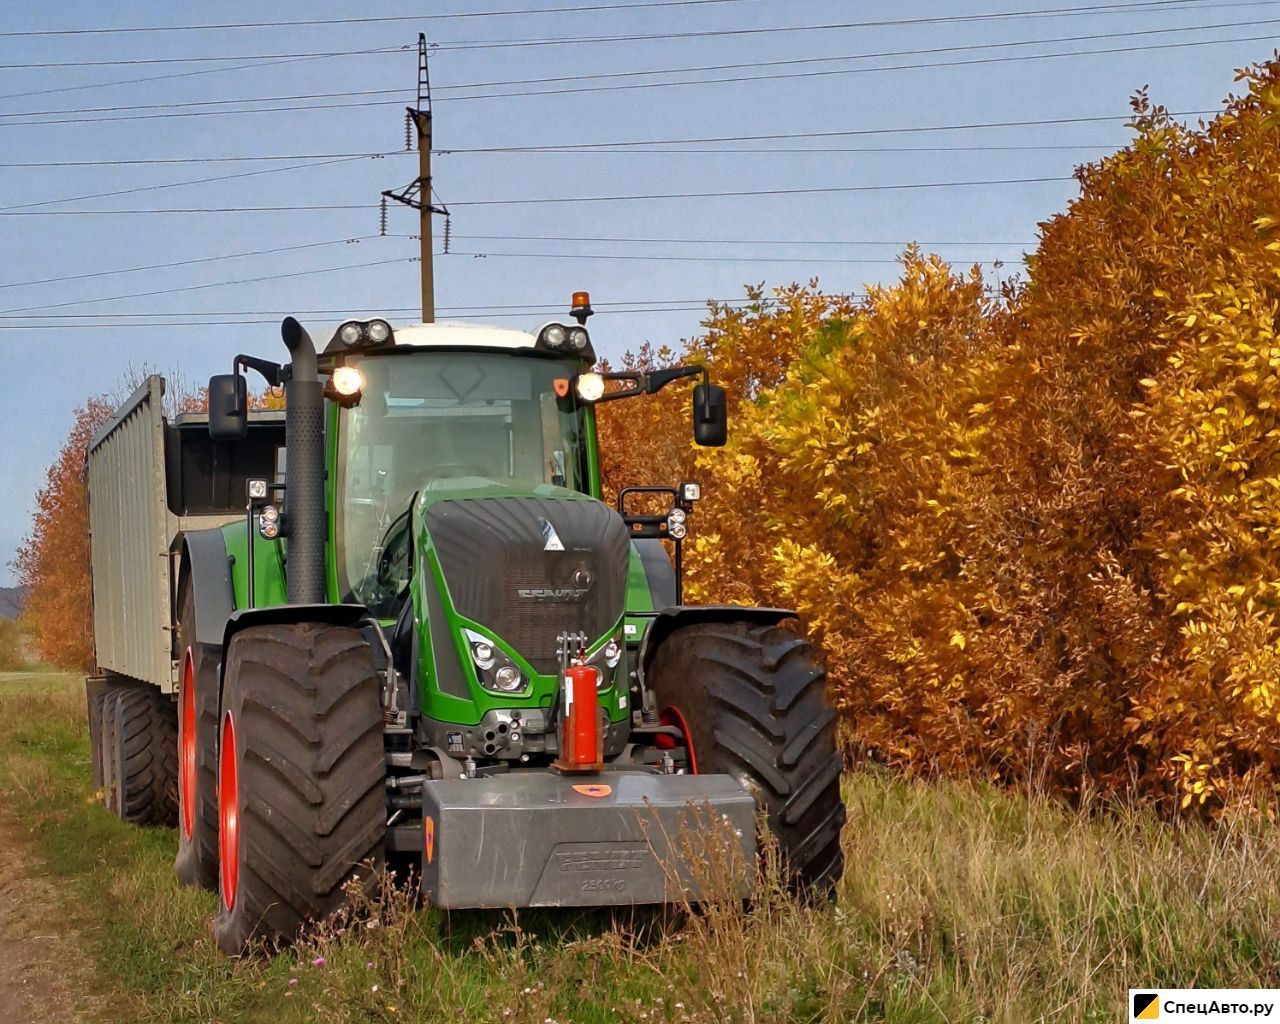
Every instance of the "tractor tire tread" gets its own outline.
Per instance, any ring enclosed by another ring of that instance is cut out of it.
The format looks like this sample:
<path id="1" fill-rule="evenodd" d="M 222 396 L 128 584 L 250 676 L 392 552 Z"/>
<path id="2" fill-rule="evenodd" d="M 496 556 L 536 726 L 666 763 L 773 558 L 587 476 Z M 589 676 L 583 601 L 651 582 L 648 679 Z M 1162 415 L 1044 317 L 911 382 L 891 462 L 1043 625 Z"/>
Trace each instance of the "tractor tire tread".
<path id="1" fill-rule="evenodd" d="M 385 767 L 380 684 L 370 649 L 358 631 L 348 627 L 307 623 L 250 627 L 237 634 L 228 650 L 223 702 L 235 717 L 238 744 L 243 752 L 238 765 L 241 800 L 240 869 L 234 908 L 221 901 L 214 932 L 220 949 L 235 955 L 252 941 L 290 942 L 307 923 L 322 919 L 345 905 L 352 880 L 369 892 L 383 861 L 386 824 Z"/>
<path id="2" fill-rule="evenodd" d="M 825 701 L 825 674 L 807 641 L 782 627 L 741 622 L 695 623 L 676 628 L 657 649 L 645 678 L 661 707 L 678 707 L 689 727 L 699 772 L 732 774 L 750 788 L 782 855 L 787 882 L 793 890 L 817 896 L 831 896 L 844 866 L 840 838 L 846 815 L 840 788 L 843 765 L 836 746 L 836 716 Z"/>

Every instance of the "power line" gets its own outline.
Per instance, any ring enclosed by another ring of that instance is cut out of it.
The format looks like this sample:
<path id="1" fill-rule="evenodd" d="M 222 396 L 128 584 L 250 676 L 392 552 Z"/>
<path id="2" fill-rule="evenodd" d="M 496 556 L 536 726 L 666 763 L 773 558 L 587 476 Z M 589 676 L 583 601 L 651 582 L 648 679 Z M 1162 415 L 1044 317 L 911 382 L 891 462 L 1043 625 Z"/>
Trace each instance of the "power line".
<path id="1" fill-rule="evenodd" d="M 605 4 L 430 14 L 261 22 L 249 22 L 163 26 L 105 27 L 80 29 L 0 31 L 0 38 L 98 35 L 113 34 L 163 33 L 293 27 L 369 24 L 471 19 L 552 14 L 622 11 L 655 8 L 697 6 L 747 2 L 747 0 L 654 0 L 654 2 L 641 2 L 622 4 Z"/>
<path id="2" fill-rule="evenodd" d="M 762 197 L 766 196 L 827 194 L 938 189 L 942 188 L 1053 183 L 1074 181 L 1071 176 L 1043 176 L 1041 177 L 847 186 L 626 195 L 451 201 L 451 207 L 531 205 L 709 198 Z M 373 204 L 306 204 L 268 206 L 157 208 L 107 210 L 26 210 L 0 211 L 0 217 L 45 216 L 91 216 L 255 213 L 323 211 L 372 210 Z"/>
<path id="3" fill-rule="evenodd" d="M 322 274 L 384 266 L 400 263 L 415 262 L 417 257 L 400 257 L 396 258 L 354 264 L 334 266 L 302 271 L 183 286 L 94 298 L 86 298 L 56 303 L 46 303 L 36 306 L 0 310 L 0 315 L 10 315 L 127 299 L 160 296 L 245 284 L 312 276 Z"/>
<path id="4" fill-rule="evenodd" d="M 1244 21 L 1118 32 L 1097 33 L 1018 40 L 842 55 L 745 62 L 583 75 L 576 75 L 457 84 L 440 86 L 437 91 L 450 92 L 476 88 L 494 88 L 515 85 L 529 85 L 592 81 L 655 75 L 818 64 L 851 60 L 930 55 L 970 50 L 1000 49 L 1013 47 L 1116 39 L 1232 28 L 1247 28 L 1276 23 L 1276 20 L 1252 20 Z M 1273 7 L 1279 0 L 1259 0 Z"/>
<path id="5" fill-rule="evenodd" d="M 595 43 L 662 41 L 681 39 L 737 37 L 757 35 L 887 27 L 917 26 L 931 24 L 964 23 L 1003 20 L 1012 15 L 1001 11 L 983 14 L 831 23 L 812 25 L 761 27 L 705 30 L 684 32 L 550 37 L 523 39 L 466 40 L 440 43 L 432 47 L 437 51 L 516 48 L 541 46 L 584 45 Z M 1093 8 L 1060 8 L 1055 10 L 1013 12 L 1014 17 L 1064 16 L 1073 12 L 1079 14 L 1113 13 L 1118 8 L 1137 7 L 1194 10 L 1202 8 L 1185 6 L 1184 0 L 1151 0 L 1145 3 L 1097 5 Z M 1270 0 L 1252 0 L 1247 6 L 1265 5 Z M 1203 6 L 1235 6 L 1233 4 Z"/>
<path id="6" fill-rule="evenodd" d="M 279 317 L 272 319 L 243 319 L 212 321 L 207 320 L 134 323 L 125 325 L 96 323 L 88 324 L 12 324 L 0 323 L 0 331 L 47 330 L 61 331 L 91 329 L 135 330 L 141 328 L 159 328 L 232 326 L 279 325 Z M 611 314 L 658 313 L 667 312 L 695 312 L 707 309 L 705 300 L 701 306 L 677 306 L 610 309 Z M 524 318 L 542 315 L 552 309 L 560 310 L 562 306 L 552 307 L 542 307 L 522 312 L 496 313 L 468 313 L 468 319 L 503 319 Z M 720 304 L 738 307 L 749 304 L 743 300 L 732 300 Z M 350 315 L 356 311 L 344 311 L 341 315 Z"/>
<path id="7" fill-rule="evenodd" d="M 0 283 L 0 289 L 38 286 L 53 283 L 82 280 L 156 270 L 190 266 L 250 257 L 276 254 L 342 244 L 355 244 L 380 236 L 371 235 L 352 237 L 266 249 L 254 250 L 236 253 L 155 264 L 16 282 Z"/>
<path id="8" fill-rule="evenodd" d="M 1099 33 L 1026 40 L 875 52 L 848 55 L 654 69 L 597 74 L 488 81 L 437 86 L 437 93 L 522 85 L 538 85 L 574 82 L 571 88 L 460 95 L 448 97 L 459 100 L 647 88 L 659 88 L 851 74 L 986 62 L 990 59 L 870 68 L 841 68 L 824 71 L 749 75 L 668 82 L 648 82 L 606 87 L 589 86 L 585 83 L 661 75 L 687 74 L 748 68 L 756 69 L 972 51 L 1162 35 L 1280 23 L 1278 19 L 1108 33 Z M 379 105 L 373 101 L 335 104 L 306 104 L 277 107 L 247 107 L 235 110 L 204 109 L 185 115 L 179 112 L 191 108 L 218 108 L 240 104 L 281 103 L 304 100 L 403 95 L 403 88 L 249 97 L 215 100 L 20 111 L 0 113 L 0 118 L 32 118 L 66 114 L 78 115 L 64 120 L 27 121 L 22 124 L 88 123 L 132 119 L 82 116 L 130 111 L 166 110 L 168 114 L 138 115 L 139 119 L 151 117 L 196 116 L 339 108 Z M 1059 53 L 1018 55 L 1019 61 L 1098 53 L 1129 52 L 1125 50 L 1090 50 Z M 1240 40 L 1195 40 L 1194 45 Z M 1280 0 L 1262 0 L 1272 5 Z"/>
<path id="9" fill-rule="evenodd" d="M 1126 122 L 1134 116 L 1130 113 L 1119 115 L 1075 117 L 989 122 L 972 122 L 953 124 L 821 132 L 807 132 L 736 136 L 662 138 L 545 145 L 484 147 L 459 147 L 433 150 L 434 155 L 508 154 L 607 151 L 660 151 L 633 148 L 714 144 L 728 142 L 752 142 L 820 139 L 1001 128 L 1034 127 L 1073 124 Z M 331 153 L 195 157 L 142 158 L 116 160 L 54 161 L 20 161 L 0 163 L 2 168 L 21 168 L 146 165 L 264 161 L 309 161 L 351 156 L 367 158 L 401 155 L 406 151 L 384 153 L 370 152 L 355 154 Z M 1173 117 L 1202 116 L 1216 114 L 1219 110 L 1205 109 L 1168 112 Z M 993 149 L 1004 149 L 1009 147 L 989 147 Z"/>
<path id="10" fill-rule="evenodd" d="M 1103 48 L 870 67 L 738 76 L 681 81 L 589 86 L 528 91 L 478 93 L 450 96 L 446 100 L 461 102 L 505 98 L 530 98 L 546 96 L 724 84 L 814 78 L 948 67 L 977 66 L 991 64 L 1086 56 L 1094 56 L 1272 40 L 1274 36 L 1264 35 Z M 84 123 L 89 124 L 139 120 L 361 108 L 393 105 L 393 100 L 369 100 L 346 103 L 310 104 L 193 111 L 176 111 L 148 114 L 126 114 L 118 116 L 73 117 L 11 122 L 0 125 L 8 128 Z M 979 49 L 1017 44 L 985 44 L 950 49 Z M 1257 24 L 1280 24 L 1280 19 Z"/>
<path id="11" fill-rule="evenodd" d="M 348 317 L 362 313 L 391 315 L 399 313 L 416 314 L 421 311 L 416 307 L 371 307 L 321 310 L 237 311 L 209 311 L 150 313 L 110 313 L 64 314 L 45 317 L 0 315 L 0 320 L 114 320 L 118 322 L 13 324 L 0 323 L 0 330 L 101 328 L 132 329 L 141 327 L 275 324 L 285 315 Z M 593 302 L 601 313 L 631 313 L 704 310 L 711 304 L 736 306 L 749 304 L 749 299 L 739 297 L 731 299 L 678 299 Z M 453 314 L 463 313 L 470 317 L 512 317 L 531 316 L 562 310 L 563 304 L 531 304 L 518 304 L 442 307 L 439 312 Z M 191 319 L 184 322 L 168 321 L 156 322 L 156 317 L 269 317 L 278 318 L 261 320 L 229 319 L 218 321 Z M 151 318 L 146 322 L 137 322 L 137 318 Z"/>
<path id="12" fill-rule="evenodd" d="M 930 241 L 908 239 L 860 240 L 843 239 L 837 240 L 789 239 L 696 238 L 617 236 L 517 235 L 489 235 L 470 234 L 454 236 L 454 240 L 584 242 L 597 242 L 627 244 L 726 245 L 815 246 L 881 245 L 904 246 L 911 241 L 923 246 L 956 246 L 960 245 L 1016 247 L 1038 244 L 1033 241 L 999 241 L 995 240 L 975 241 L 970 240 Z M 406 234 L 389 236 L 416 239 L 417 235 Z"/>
<path id="13" fill-rule="evenodd" d="M 481 259 L 493 258 L 598 260 L 603 261 L 613 260 L 651 262 L 743 263 L 748 264 L 764 264 L 787 263 L 860 265 L 895 265 L 900 262 L 894 258 L 794 257 L 786 256 L 750 257 L 706 255 L 684 255 L 625 253 L 559 253 L 537 252 L 481 252 L 451 251 L 449 256 L 466 257 Z M 1010 262 L 999 260 L 966 260 L 956 259 L 951 262 L 976 263 L 985 265 L 1002 264 Z"/>
<path id="14" fill-rule="evenodd" d="M 308 57 L 298 57 L 186 71 L 104 82 L 23 91 L 0 95 L 0 101 L 35 96 L 58 94 L 76 91 L 99 90 L 120 86 L 188 78 L 223 73 L 233 71 L 255 69 L 324 58 Z"/>
<path id="15" fill-rule="evenodd" d="M 603 236 L 477 235 L 453 236 L 457 241 L 535 241 L 575 243 L 592 242 L 639 244 L 709 245 L 715 244 L 825 247 L 868 246 L 887 246 L 904 247 L 909 240 L 839 240 L 829 241 L 788 239 L 660 238 Z M 23 287 L 29 287 L 222 262 L 237 259 L 299 251 L 336 245 L 352 245 L 382 237 L 417 239 L 415 234 L 355 236 L 308 243 L 161 263 L 120 268 L 22 281 L 0 283 L 0 290 Z M 957 241 L 916 241 L 920 245 L 930 247 L 975 246 L 1015 248 L 1035 245 L 1033 241 Z M 897 260 L 836 260 L 842 262 L 893 263 Z M 616 258 L 616 254 L 609 256 L 589 256 L 582 254 L 555 254 L 591 258 Z M 715 257 L 694 256 L 685 259 L 721 261 Z M 513 253 L 488 253 L 487 256 L 518 256 Z M 750 259 L 749 262 L 774 262 L 769 259 L 760 260 Z M 832 262 L 824 259 L 808 260 L 804 262 Z M 656 260 L 676 257 L 654 256 Z M 470 255 L 465 253 L 451 253 L 447 255 Z"/>
<path id="16" fill-rule="evenodd" d="M 782 133 L 751 135 L 652 139 L 539 146 L 518 146 L 455 148 L 437 151 L 444 155 L 486 153 L 578 152 L 588 150 L 622 149 L 627 152 L 630 147 L 714 144 L 726 142 L 751 142 L 827 138 L 838 138 L 1006 128 L 1036 127 L 1091 123 L 1124 122 L 1132 119 L 1133 113 L 1124 115 L 1094 116 L 984 122 L 968 122 L 953 124 L 816 132 Z M 1220 110 L 1169 111 L 1171 117 L 1199 116 L 1217 114 Z"/>
<path id="17" fill-rule="evenodd" d="M 94 167 L 144 165 L 170 165 L 247 162 L 260 161 L 312 161 L 342 158 L 377 158 L 404 155 L 410 151 L 398 150 L 385 152 L 294 154 L 235 156 L 220 156 L 157 158 L 143 158 L 108 160 L 17 161 L 11 162 L 0 162 L 0 168 Z"/>
<path id="18" fill-rule="evenodd" d="M 245 54 L 214 56 L 162 57 L 100 60 L 86 60 L 0 64 L 0 70 L 67 68 L 110 66 L 162 65 L 238 61 L 259 61 L 290 60 L 355 56 L 366 56 L 374 54 L 407 51 L 405 45 L 353 50 L 264 54 Z"/>
<path id="19" fill-rule="evenodd" d="M 992 64 L 1117 54 L 1260 41 L 1273 41 L 1275 35 L 1265 35 L 1114 47 L 927 62 L 870 67 L 738 76 L 670 82 L 658 82 L 588 86 L 528 91 L 495 92 L 455 95 L 441 98 L 453 102 L 503 98 L 515 98 L 679 87 L 839 76 L 949 67 L 979 66 Z M 938 50 L 980 49 L 1030 44 L 1026 43 L 1002 43 L 968 47 L 941 48 Z M 1251 24 L 1259 25 L 1280 23 L 1280 18 Z M 1170 31 L 1194 31 L 1190 28 Z"/>
<path id="20" fill-rule="evenodd" d="M 192 179 L 182 181 L 135 187 L 125 189 L 46 200 L 0 207 L 0 213 L 99 198 L 113 197 L 223 181 L 261 175 L 319 167 L 365 159 L 364 157 L 341 157 L 325 161 L 306 163 Z"/>
<path id="21" fill-rule="evenodd" d="M 727 147 L 680 150 L 660 147 L 624 149 L 574 149 L 570 147 L 532 147 L 522 152 L 553 155 L 574 152 L 584 155 L 602 155 L 635 153 L 677 155 L 693 155 L 709 153 L 888 153 L 911 152 L 995 152 L 1113 150 L 1115 143 L 1078 143 L 1076 144 L 908 146 L 882 147 Z M 38 161 L 0 162 L 0 169 L 125 166 L 153 166 L 290 160 L 311 162 L 338 158 L 365 159 L 412 155 L 412 151 L 398 150 L 355 154 L 302 154 L 271 156 L 163 158 L 153 159 Z M 522 151 L 514 148 L 432 150 L 436 156 L 503 154 Z M 817 138 L 831 133 L 812 133 Z M 1106 120 L 1126 120 L 1125 116 Z"/>

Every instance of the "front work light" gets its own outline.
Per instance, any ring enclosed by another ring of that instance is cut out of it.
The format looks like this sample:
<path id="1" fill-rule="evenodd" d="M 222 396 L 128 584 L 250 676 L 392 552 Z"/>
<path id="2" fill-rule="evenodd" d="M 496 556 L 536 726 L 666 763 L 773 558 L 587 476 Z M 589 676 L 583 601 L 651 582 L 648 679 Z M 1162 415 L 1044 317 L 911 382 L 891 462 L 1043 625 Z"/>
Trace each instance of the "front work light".
<path id="1" fill-rule="evenodd" d="M 605 380 L 599 373 L 589 372 L 578 375 L 575 380 L 575 390 L 579 399 L 588 404 L 597 402 L 605 393 Z"/>
<path id="2" fill-rule="evenodd" d="M 354 397 L 362 392 L 364 385 L 363 375 L 359 369 L 353 366 L 339 366 L 333 371 L 332 380 L 334 390 L 343 397 Z"/>
<path id="3" fill-rule="evenodd" d="M 384 345 L 392 339 L 393 332 L 389 323 L 381 318 L 367 321 L 348 321 L 342 324 L 335 333 L 335 339 L 347 348 L 355 348 L 369 346 L 374 347 Z"/>
<path id="4" fill-rule="evenodd" d="M 563 348 L 567 339 L 567 330 L 563 325 L 552 323 L 543 328 L 538 340 L 550 348 L 557 349 Z"/>

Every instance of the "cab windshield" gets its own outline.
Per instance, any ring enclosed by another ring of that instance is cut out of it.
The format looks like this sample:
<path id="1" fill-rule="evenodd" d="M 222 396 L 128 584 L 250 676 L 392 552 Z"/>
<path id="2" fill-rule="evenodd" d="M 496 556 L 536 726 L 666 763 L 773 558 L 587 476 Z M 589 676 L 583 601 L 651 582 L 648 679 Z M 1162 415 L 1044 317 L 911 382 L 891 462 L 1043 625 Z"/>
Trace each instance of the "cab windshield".
<path id="1" fill-rule="evenodd" d="M 360 368 L 365 380 L 361 404 L 340 413 L 337 494 L 337 556 L 340 590 L 378 615 L 389 615 L 409 580 L 410 503 L 422 489 L 447 487 L 449 481 L 477 477 L 516 490 L 547 484 L 586 491 L 583 416 L 571 398 L 556 396 L 554 381 L 572 378 L 578 367 L 572 362 L 493 352 L 438 351 L 349 358 L 347 362 Z"/>

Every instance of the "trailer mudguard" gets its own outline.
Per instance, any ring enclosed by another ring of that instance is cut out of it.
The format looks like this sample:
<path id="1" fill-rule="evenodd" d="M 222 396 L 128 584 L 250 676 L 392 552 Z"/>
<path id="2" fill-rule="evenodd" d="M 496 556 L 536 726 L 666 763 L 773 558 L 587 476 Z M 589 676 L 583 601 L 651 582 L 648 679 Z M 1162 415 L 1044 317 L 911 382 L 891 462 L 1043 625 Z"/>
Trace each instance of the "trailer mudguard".
<path id="1" fill-rule="evenodd" d="M 244 629 L 255 626 L 307 623 L 320 623 L 343 626 L 355 626 L 368 616 L 368 608 L 358 604 L 290 604 L 233 611 L 225 622 L 220 641 L 223 652 L 227 650 L 235 634 Z M 225 667 L 225 656 L 221 662 Z"/>
<path id="2" fill-rule="evenodd" d="M 196 616 L 196 643 L 216 648 L 222 644 L 225 627 L 234 610 L 234 600 L 230 561 L 222 531 L 218 528 L 185 533 L 182 538 L 182 552 L 178 579 L 180 589 L 183 580 L 188 580 L 192 589 Z M 174 608 L 174 621 L 179 609 Z"/>
<path id="3" fill-rule="evenodd" d="M 675 606 L 666 608 L 657 613 L 646 629 L 641 641 L 639 656 L 640 675 L 642 680 L 659 645 L 674 631 L 685 626 L 704 623 L 746 622 L 758 625 L 775 625 L 787 619 L 797 617 L 797 612 L 788 609 L 717 605 L 703 606 Z"/>

